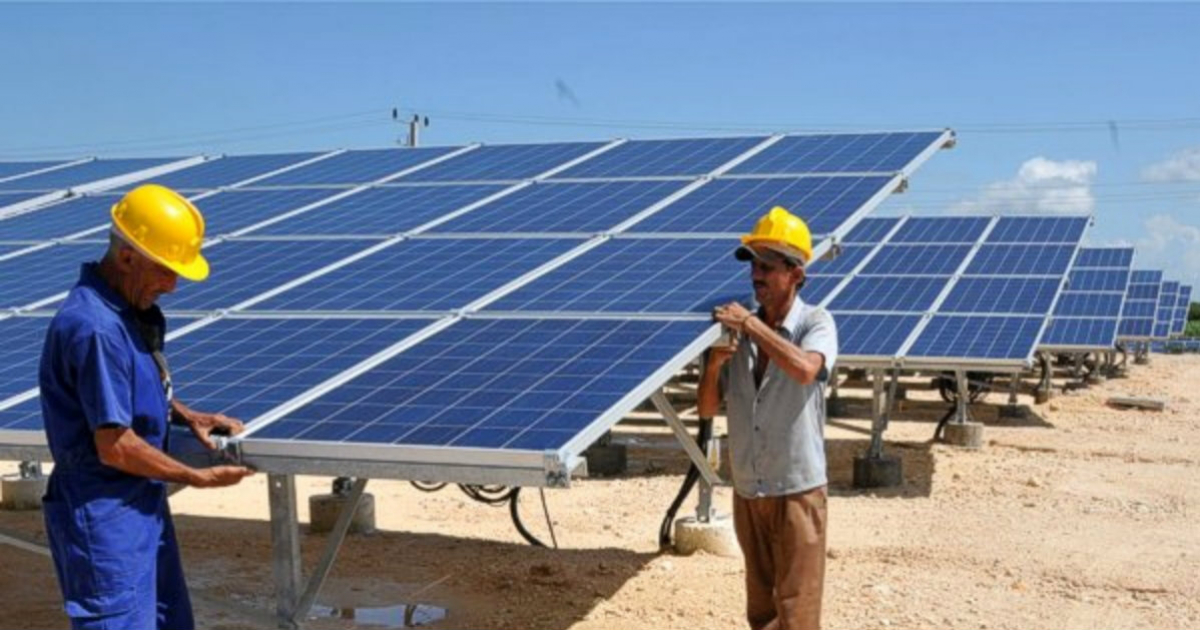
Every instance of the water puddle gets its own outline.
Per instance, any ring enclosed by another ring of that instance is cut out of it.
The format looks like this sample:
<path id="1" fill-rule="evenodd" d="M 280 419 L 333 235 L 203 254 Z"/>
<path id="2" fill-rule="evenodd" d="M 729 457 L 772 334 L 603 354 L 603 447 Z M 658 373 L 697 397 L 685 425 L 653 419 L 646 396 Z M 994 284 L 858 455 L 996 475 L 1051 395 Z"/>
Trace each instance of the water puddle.
<path id="1" fill-rule="evenodd" d="M 447 610 L 440 607 L 423 604 L 400 604 L 384 607 L 332 607 L 315 604 L 309 614 L 309 620 L 334 619 L 354 621 L 356 626 L 385 628 L 411 628 L 426 625 L 446 618 Z"/>

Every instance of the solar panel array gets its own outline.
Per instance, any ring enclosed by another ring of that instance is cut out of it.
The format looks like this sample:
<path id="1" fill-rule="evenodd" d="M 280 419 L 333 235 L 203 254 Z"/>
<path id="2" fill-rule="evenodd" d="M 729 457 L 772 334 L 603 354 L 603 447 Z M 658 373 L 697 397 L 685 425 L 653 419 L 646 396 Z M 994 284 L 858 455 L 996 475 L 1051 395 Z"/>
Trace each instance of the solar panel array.
<path id="1" fill-rule="evenodd" d="M 865 219 L 847 236 L 841 258 L 815 264 L 804 293 L 809 301 L 819 301 L 833 313 L 840 329 L 842 363 L 864 365 L 1021 367 L 1029 363 L 1090 220 L 1086 217 L 918 217 Z"/>
<path id="2" fill-rule="evenodd" d="M 1174 320 L 1171 332 L 1175 336 L 1180 336 L 1184 334 L 1188 318 L 1188 313 L 1191 302 L 1192 285 L 1181 285 L 1178 292 Z"/>
<path id="3" fill-rule="evenodd" d="M 1081 248 L 1070 274 L 1068 287 L 1063 293 L 1055 309 L 1054 316 L 1041 343 L 1042 348 L 1056 350 L 1108 350 L 1115 345 L 1120 320 L 1134 260 L 1134 250 L 1130 248 Z"/>
<path id="4" fill-rule="evenodd" d="M 1161 340 L 1168 339 L 1171 335 L 1174 322 L 1180 284 L 1179 282 L 1164 280 L 1161 287 L 1155 321 L 1153 338 Z"/>
<path id="5" fill-rule="evenodd" d="M 1119 339 L 1135 341 L 1148 340 L 1154 337 L 1155 319 L 1157 314 L 1162 281 L 1162 272 L 1158 270 L 1132 270 L 1118 333 Z"/>
<path id="6" fill-rule="evenodd" d="M 249 458 L 280 456 L 362 461 L 402 461 L 544 471 L 550 451 L 560 463 L 572 458 L 717 336 L 708 314 L 715 303 L 749 297 L 745 267 L 731 258 L 733 239 L 775 202 L 809 216 L 822 237 L 844 231 L 894 190 L 913 169 L 952 136 L 943 132 L 691 139 L 394 149 L 222 158 L 175 171 L 160 180 L 187 191 L 205 213 L 211 238 L 205 250 L 214 271 L 208 283 L 185 283 L 160 302 L 169 313 L 198 316 L 169 346 L 181 399 L 254 421 L 238 445 Z M 94 194 L 0 221 L 0 240 L 33 244 L 1 261 L 0 305 L 23 315 L 6 321 L 47 323 L 43 311 L 60 303 L 83 261 L 99 257 L 111 194 Z M 0 405 L 0 439 L 36 444 L 36 392 L 26 389 Z"/>

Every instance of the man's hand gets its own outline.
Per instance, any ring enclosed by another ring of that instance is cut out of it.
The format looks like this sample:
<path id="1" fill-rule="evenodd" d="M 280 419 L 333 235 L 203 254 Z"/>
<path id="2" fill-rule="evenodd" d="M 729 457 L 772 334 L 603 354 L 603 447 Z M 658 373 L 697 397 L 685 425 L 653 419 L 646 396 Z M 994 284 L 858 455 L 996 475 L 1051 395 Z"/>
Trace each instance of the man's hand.
<path id="1" fill-rule="evenodd" d="M 705 357 L 705 366 L 711 365 L 715 368 L 721 366 L 729 360 L 736 352 L 738 348 L 738 338 L 735 336 L 729 336 L 726 343 L 712 346 L 707 349 Z"/>
<path id="2" fill-rule="evenodd" d="M 238 483 L 244 478 L 254 474 L 254 470 L 248 467 L 232 465 L 220 465 L 212 467 L 200 469 L 196 471 L 195 479 L 191 481 L 190 486 L 201 488 L 210 488 L 230 486 Z"/>
<path id="3" fill-rule="evenodd" d="M 236 435 L 244 431 L 244 425 L 240 420 L 229 417 L 221 413 L 208 413 L 194 411 L 179 401 L 172 401 L 172 407 L 175 412 L 189 427 L 198 440 L 210 449 L 215 449 L 217 444 L 210 438 L 213 433 L 232 435 Z"/>
<path id="4" fill-rule="evenodd" d="M 739 303 L 735 302 L 717 307 L 714 311 L 714 319 L 728 328 L 738 333 L 743 333 L 746 321 L 755 316 L 751 312 Z"/>

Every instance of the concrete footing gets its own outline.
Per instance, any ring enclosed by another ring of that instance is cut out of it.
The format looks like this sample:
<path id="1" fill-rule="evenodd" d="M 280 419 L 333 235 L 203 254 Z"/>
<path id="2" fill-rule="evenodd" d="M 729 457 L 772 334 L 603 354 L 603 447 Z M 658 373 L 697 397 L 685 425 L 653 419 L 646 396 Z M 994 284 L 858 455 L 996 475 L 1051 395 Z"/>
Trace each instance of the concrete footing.
<path id="1" fill-rule="evenodd" d="M 584 451 L 584 455 L 586 459 L 588 475 L 594 477 L 600 477 L 620 475 L 626 472 L 628 467 L 627 447 L 623 444 L 613 444 L 595 444 Z"/>
<path id="2" fill-rule="evenodd" d="M 41 508 L 43 495 L 45 494 L 48 477 L 22 478 L 16 475 L 6 475 L 0 481 L 0 509 L 11 510 L 36 510 Z"/>
<path id="3" fill-rule="evenodd" d="M 322 494 L 309 497 L 310 521 L 309 533 L 324 533 L 332 530 L 343 508 L 347 503 L 350 497 L 340 494 Z M 375 531 L 375 504 L 373 494 L 363 492 L 356 510 L 352 518 L 349 533 L 371 533 Z"/>
<path id="4" fill-rule="evenodd" d="M 674 539 L 675 549 L 680 554 L 689 555 L 698 551 L 703 551 L 727 557 L 741 557 L 741 553 L 734 530 L 731 515 L 719 515 L 704 523 L 693 517 L 679 518 L 675 523 Z"/>
<path id="5" fill-rule="evenodd" d="M 998 416 L 1002 418 L 1015 419 L 1022 420 L 1030 417 L 1031 411 L 1028 406 L 1016 404 L 1007 404 L 998 407 Z"/>
<path id="6" fill-rule="evenodd" d="M 887 455 L 882 455 L 878 457 L 860 456 L 855 458 L 853 472 L 853 486 L 862 489 L 892 487 L 900 486 L 903 481 L 902 472 L 902 463 L 899 457 Z"/>
<path id="7" fill-rule="evenodd" d="M 976 422 L 967 422 L 963 423 L 951 422 L 945 425 L 943 436 L 945 442 L 951 445 L 972 449 L 982 448 L 984 424 Z"/>
<path id="8" fill-rule="evenodd" d="M 1051 389 L 1043 389 L 1039 388 L 1034 391 L 1034 396 L 1035 404 L 1046 404 L 1053 396 Z"/>
<path id="9" fill-rule="evenodd" d="M 1090 385 L 1096 385 L 1103 384 L 1106 380 L 1105 376 L 1095 372 L 1087 376 L 1085 380 Z"/>

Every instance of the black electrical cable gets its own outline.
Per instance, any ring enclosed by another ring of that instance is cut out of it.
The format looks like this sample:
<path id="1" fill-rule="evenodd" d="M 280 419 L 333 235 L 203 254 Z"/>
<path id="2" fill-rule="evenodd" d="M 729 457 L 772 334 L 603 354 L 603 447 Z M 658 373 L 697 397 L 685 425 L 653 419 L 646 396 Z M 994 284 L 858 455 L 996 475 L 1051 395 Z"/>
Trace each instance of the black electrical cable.
<path id="1" fill-rule="evenodd" d="M 439 482 L 426 482 L 413 480 L 409 483 L 415 488 L 422 492 L 430 493 L 439 491 L 447 485 L 445 482 L 437 483 Z"/>
<path id="2" fill-rule="evenodd" d="M 493 506 L 497 506 L 501 505 L 517 494 L 519 488 L 510 488 L 500 485 L 481 485 L 459 484 L 460 490 L 473 500 Z"/>
<path id="3" fill-rule="evenodd" d="M 943 440 L 942 435 L 944 428 L 952 418 L 956 412 L 956 407 L 951 407 L 943 417 L 939 421 L 935 429 L 933 441 L 940 442 Z"/>
<path id="4" fill-rule="evenodd" d="M 524 525 L 520 517 L 518 506 L 519 497 L 521 489 L 520 487 L 515 487 L 510 494 L 509 503 L 510 516 L 519 534 L 530 544 L 534 546 L 546 548 L 546 544 L 531 533 Z M 551 525 L 551 537 L 555 536 Z M 547 521 L 549 524 L 549 517 L 547 511 Z M 557 549 L 557 543 L 555 539 L 554 544 Z"/>
<path id="5" fill-rule="evenodd" d="M 670 505 L 660 526 L 659 535 L 660 548 L 670 547 L 672 543 L 672 530 L 675 518 L 682 504 L 700 478 L 700 472 L 696 464 L 692 463 L 689 467 L 679 491 Z M 707 456 L 707 447 L 713 433 L 713 422 L 711 418 L 700 418 L 699 423 L 699 429 L 696 440 L 702 452 Z"/>

